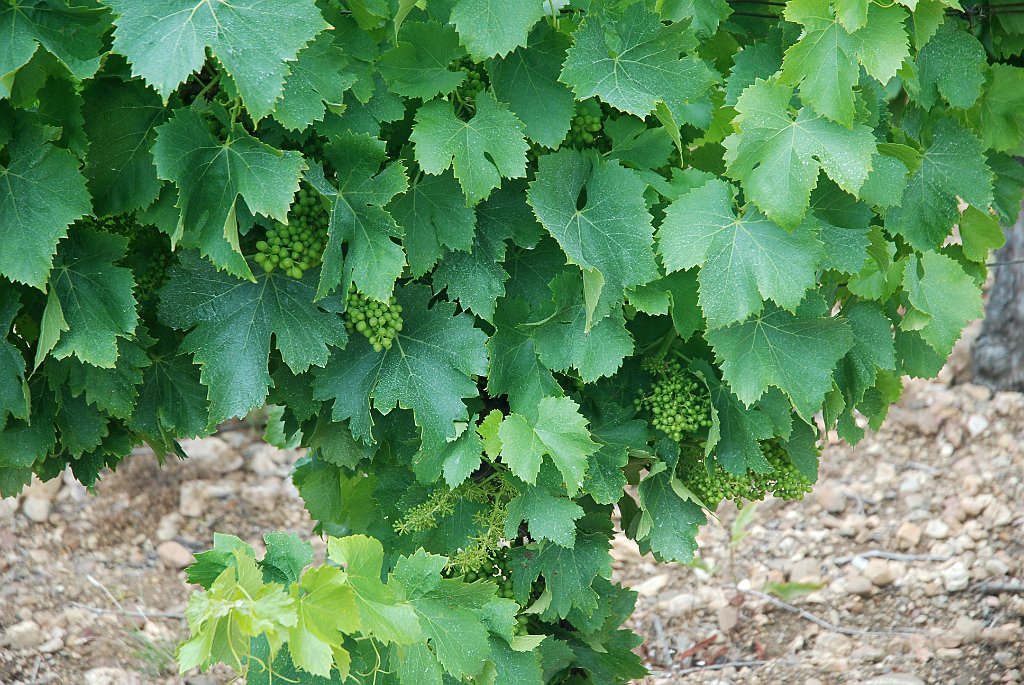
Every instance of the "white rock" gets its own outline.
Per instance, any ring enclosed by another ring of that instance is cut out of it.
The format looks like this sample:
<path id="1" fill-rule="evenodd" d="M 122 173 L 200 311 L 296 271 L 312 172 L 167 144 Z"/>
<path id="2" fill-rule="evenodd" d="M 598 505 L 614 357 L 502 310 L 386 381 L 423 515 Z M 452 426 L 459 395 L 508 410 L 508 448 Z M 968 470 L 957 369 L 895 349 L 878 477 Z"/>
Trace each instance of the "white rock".
<path id="1" fill-rule="evenodd" d="M 971 619 L 965 616 L 961 616 L 955 621 L 952 632 L 959 637 L 962 643 L 973 642 L 980 638 L 985 627 L 985 623 L 978 620 Z"/>
<path id="2" fill-rule="evenodd" d="M 181 485 L 179 496 L 179 511 L 182 516 L 190 518 L 198 518 L 202 516 L 205 510 L 206 498 L 206 489 L 204 483 L 196 481 L 192 482 L 186 482 Z"/>
<path id="3" fill-rule="evenodd" d="M 193 440 L 184 440 L 180 442 L 183 450 L 189 458 L 189 468 L 200 475 L 205 477 L 220 475 L 232 472 L 241 468 L 243 464 L 243 459 L 240 453 L 222 439 L 216 436 Z"/>
<path id="4" fill-rule="evenodd" d="M 844 493 L 838 489 L 829 485 L 817 487 L 814 491 L 815 498 L 819 505 L 830 513 L 835 514 L 841 513 L 846 509 L 847 503 L 847 499 Z"/>
<path id="5" fill-rule="evenodd" d="M 900 574 L 898 566 L 883 559 L 873 558 L 869 562 L 863 574 L 876 586 L 883 587 L 891 584 L 900 577 Z"/>
<path id="6" fill-rule="evenodd" d="M 141 685 L 141 680 L 138 675 L 119 668 L 107 667 L 101 667 L 92 669 L 84 673 L 84 685 Z"/>
<path id="7" fill-rule="evenodd" d="M 175 541 L 171 540 L 160 543 L 157 547 L 157 554 L 162 563 L 166 566 L 172 569 L 182 569 L 191 564 L 194 560 L 192 552 L 187 548 Z"/>
<path id="8" fill-rule="evenodd" d="M 50 654 L 55 653 L 63 649 L 64 645 L 63 639 L 59 636 L 54 636 L 38 647 L 38 651 L 45 654 Z"/>
<path id="9" fill-rule="evenodd" d="M 51 510 L 51 504 L 49 499 L 35 496 L 27 496 L 22 503 L 22 513 L 30 520 L 37 523 L 42 523 L 47 521 Z"/>
<path id="10" fill-rule="evenodd" d="M 260 476 L 283 476 L 288 470 L 282 466 L 285 460 L 283 459 L 284 455 L 281 451 L 271 445 L 261 445 L 253 454 L 246 466 L 248 470 Z"/>
<path id="11" fill-rule="evenodd" d="M 38 646 L 46 640 L 39 624 L 32 620 L 24 620 L 7 628 L 0 643 L 7 645 L 13 649 L 30 649 Z"/>
<path id="12" fill-rule="evenodd" d="M 61 489 L 63 482 L 62 478 L 56 477 L 44 482 L 40 480 L 37 476 L 33 475 L 30 485 L 25 488 L 22 494 L 26 497 L 31 496 L 51 500 L 58 494 Z"/>
<path id="13" fill-rule="evenodd" d="M 182 515 L 178 512 L 171 512 L 160 518 L 156 533 L 156 538 L 161 542 L 171 540 L 178 536 L 183 520 Z"/>
<path id="14" fill-rule="evenodd" d="M 847 593 L 862 596 L 867 596 L 872 593 L 874 586 L 870 579 L 863 575 L 859 574 L 852 574 L 844 580 L 843 587 Z"/>
<path id="15" fill-rule="evenodd" d="M 731 604 L 717 609 L 717 620 L 719 628 L 723 633 L 728 633 L 734 629 L 738 623 L 739 613 L 737 608 Z"/>
<path id="16" fill-rule="evenodd" d="M 940 519 L 932 519 L 927 524 L 924 531 L 927 536 L 934 539 L 945 539 L 949 537 L 950 531 L 949 525 Z"/>
<path id="17" fill-rule="evenodd" d="M 948 568 L 941 572 L 943 585 L 948 592 L 956 592 L 964 590 L 968 586 L 970 579 L 970 574 L 961 561 Z"/>
<path id="18" fill-rule="evenodd" d="M 896 537 L 898 546 L 904 549 L 909 549 L 917 546 L 921 540 L 922 530 L 920 526 L 908 521 L 902 524 L 896 532 Z"/>
<path id="19" fill-rule="evenodd" d="M 899 489 L 900 492 L 906 494 L 919 492 L 921 489 L 921 485 L 919 477 L 915 474 L 907 477 L 901 482 Z"/>
<path id="20" fill-rule="evenodd" d="M 641 596 L 650 597 L 656 596 L 669 582 L 669 574 L 658 574 L 647 579 L 639 584 L 631 588 Z"/>
<path id="21" fill-rule="evenodd" d="M 989 421 L 983 416 L 975 414 L 969 417 L 967 424 L 968 432 L 974 437 L 978 437 L 989 428 Z"/>

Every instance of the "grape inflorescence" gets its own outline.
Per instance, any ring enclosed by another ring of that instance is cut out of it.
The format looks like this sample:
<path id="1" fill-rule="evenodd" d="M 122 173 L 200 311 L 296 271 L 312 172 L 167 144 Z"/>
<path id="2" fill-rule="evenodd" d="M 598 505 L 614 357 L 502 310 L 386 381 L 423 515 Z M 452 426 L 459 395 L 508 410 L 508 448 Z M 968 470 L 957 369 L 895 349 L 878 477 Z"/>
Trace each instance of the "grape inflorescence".
<path id="1" fill-rule="evenodd" d="M 576 111 L 571 121 L 570 128 L 566 140 L 567 144 L 573 147 L 580 148 L 591 146 L 598 140 L 602 133 L 603 129 L 604 113 L 599 103 L 594 99 L 589 99 L 577 104 Z"/>
<path id="2" fill-rule="evenodd" d="M 744 501 L 762 501 L 769 493 L 778 498 L 786 500 L 800 500 L 811 491 L 813 483 L 800 472 L 793 463 L 783 445 L 777 439 L 761 442 L 761 449 L 772 469 L 767 473 L 759 473 L 749 469 L 743 474 L 731 474 L 716 461 L 710 470 L 704 460 L 696 459 L 685 462 L 681 468 L 680 479 L 687 488 L 713 511 L 722 500 L 731 500 L 741 508 Z"/>
<path id="3" fill-rule="evenodd" d="M 266 239 L 257 242 L 255 260 L 268 274 L 279 268 L 292 278 L 301 279 L 306 271 L 320 264 L 328 236 L 329 214 L 329 201 L 315 192 L 312 188 L 304 185 L 299 189 L 297 198 L 289 211 L 287 225 L 278 223 L 266 232 Z"/>
<path id="4" fill-rule="evenodd" d="M 347 306 L 344 318 L 347 332 L 358 331 L 366 337 L 376 352 L 390 349 L 396 336 L 403 329 L 402 308 L 393 296 L 386 302 L 380 302 L 372 299 L 357 290 L 354 284 L 349 287 L 347 297 Z"/>
<path id="5" fill-rule="evenodd" d="M 451 69 L 463 72 L 467 76 L 455 90 L 455 100 L 463 111 L 467 113 L 475 113 L 475 101 L 477 96 L 489 86 L 486 72 L 482 64 L 473 62 L 470 58 L 465 57 L 452 63 Z"/>
<path id="6" fill-rule="evenodd" d="M 677 442 L 704 429 L 709 428 L 712 424 L 710 395 L 706 387 L 690 374 L 676 361 L 662 362 L 658 368 L 649 368 L 655 372 L 655 380 L 650 392 L 636 399 L 636 409 L 649 411 L 651 418 L 651 425 L 664 432 Z"/>

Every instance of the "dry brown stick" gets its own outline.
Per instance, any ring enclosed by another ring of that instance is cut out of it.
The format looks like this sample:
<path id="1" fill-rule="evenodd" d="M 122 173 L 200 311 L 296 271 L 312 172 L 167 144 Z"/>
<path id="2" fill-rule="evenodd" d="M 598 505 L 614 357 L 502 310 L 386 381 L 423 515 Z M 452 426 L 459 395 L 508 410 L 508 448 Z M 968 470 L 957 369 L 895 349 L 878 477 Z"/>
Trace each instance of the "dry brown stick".
<path id="1" fill-rule="evenodd" d="M 849 628 L 835 625 L 813 614 L 765 593 L 755 590 L 739 590 L 739 591 L 762 599 L 780 608 L 793 613 L 829 631 L 848 635 L 877 637 L 908 636 L 919 634 L 919 631 L 878 631 Z"/>

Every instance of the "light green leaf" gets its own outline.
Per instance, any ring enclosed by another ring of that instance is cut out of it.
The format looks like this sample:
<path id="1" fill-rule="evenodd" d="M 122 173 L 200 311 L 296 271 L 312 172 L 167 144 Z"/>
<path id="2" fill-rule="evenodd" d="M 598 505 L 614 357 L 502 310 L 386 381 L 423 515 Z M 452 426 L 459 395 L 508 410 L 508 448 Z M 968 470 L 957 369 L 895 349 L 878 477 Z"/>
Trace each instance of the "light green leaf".
<path id="1" fill-rule="evenodd" d="M 984 47 L 972 34 L 959 28 L 956 23 L 948 20 L 941 30 L 920 49 L 916 60 L 917 70 L 917 79 L 908 83 L 907 89 L 912 98 L 924 107 L 930 109 L 937 103 L 940 96 L 955 108 L 964 109 L 971 107 L 977 100 L 985 83 L 987 59 Z"/>
<path id="2" fill-rule="evenodd" d="M 546 539 L 564 547 L 571 548 L 575 544 L 576 530 L 575 521 L 584 516 L 584 509 L 564 495 L 555 494 L 544 487 L 527 486 L 524 492 L 509 502 L 505 530 L 506 539 L 516 539 L 520 522 L 527 521 L 532 538 L 537 539 Z"/>
<path id="3" fill-rule="evenodd" d="M 970 205 L 962 214 L 959 224 L 960 233 L 964 254 L 971 260 L 978 263 L 986 263 L 992 251 L 1000 248 L 1006 243 L 1006 236 L 996 216 L 984 212 Z"/>
<path id="4" fill-rule="evenodd" d="M 916 317 L 924 317 L 923 325 L 913 327 L 930 346 L 941 356 L 948 355 L 967 323 L 982 316 L 983 312 L 980 288 L 955 260 L 943 254 L 935 252 L 927 252 L 919 256 L 912 254 L 905 264 L 903 285 Z"/>
<path id="5" fill-rule="evenodd" d="M 970 111 L 968 115 L 972 122 L 974 130 L 980 133 L 986 149 L 1009 152 L 1018 149 L 1024 139 L 1024 68 L 1003 64 L 991 64 L 988 68 L 987 79 L 979 100 Z"/>
<path id="6" fill-rule="evenodd" d="M 100 54 L 103 50 L 102 36 L 109 25 L 109 15 L 99 7 L 70 6 L 66 3 L 57 4 L 43 0 L 31 0 L 13 5 L 8 3 L 0 13 L 0 72 L 0 78 L 11 76 L 29 61 L 40 45 L 61 62 L 79 81 L 94 76 L 100 62 Z"/>
<path id="7" fill-rule="evenodd" d="M 355 594 L 346 581 L 346 573 L 337 567 L 325 565 L 308 569 L 302 576 L 301 581 L 290 590 L 297 616 L 297 623 L 288 631 L 288 649 L 295 665 L 313 674 L 329 678 L 334 663 L 334 649 L 340 647 L 343 634 L 352 634 L 360 628 L 359 612 L 356 606 Z"/>
<path id="8" fill-rule="evenodd" d="M 670 206 L 658 233 L 659 249 L 669 272 L 699 267 L 699 301 L 710 327 L 714 328 L 740 321 L 762 310 L 764 300 L 770 299 L 787 310 L 794 312 L 806 293 L 816 282 L 816 271 L 824 256 L 823 244 L 817 238 L 817 226 L 812 222 L 805 222 L 789 233 L 754 210 L 738 218 L 734 211 L 735 192 L 731 185 L 721 180 L 713 180 L 678 199 Z"/>
<path id="9" fill-rule="evenodd" d="M 520 46 L 526 45 L 530 30 L 544 14 L 545 0 L 455 0 L 450 20 L 455 26 L 464 45 L 476 61 L 495 56 L 503 56 Z"/>
<path id="10" fill-rule="evenodd" d="M 273 113 L 274 118 L 287 128 L 294 130 L 303 129 L 313 122 L 323 120 L 328 107 L 339 107 L 343 105 L 344 93 L 356 82 L 356 75 L 347 70 L 347 60 L 343 51 L 335 42 L 330 33 L 323 33 L 314 41 L 300 51 L 295 61 L 290 65 L 282 96 Z"/>
<path id="11" fill-rule="evenodd" d="M 487 197 L 501 182 L 501 178 L 518 178 L 525 175 L 526 154 L 528 146 L 523 135 L 523 125 L 505 105 L 497 101 L 487 90 L 475 97 L 476 113 L 467 123 L 456 116 L 452 104 L 444 100 L 433 100 L 421 106 L 417 111 L 415 124 L 410 139 L 415 144 L 415 158 L 425 173 L 437 175 L 452 167 L 468 199 L 469 204 L 474 204 Z"/>
<path id="12" fill-rule="evenodd" d="M 301 49 L 327 26 L 318 8 L 307 0 L 280 0 L 270 3 L 260 0 L 240 0 L 212 3 L 205 0 L 154 0 L 144 3 L 133 0 L 104 0 L 115 13 L 114 49 L 128 58 L 135 73 L 141 76 L 161 94 L 165 101 L 190 74 L 199 70 L 205 61 L 207 48 L 224 66 L 236 85 L 249 112 L 258 120 L 270 113 L 282 93 L 289 62 L 293 62 Z"/>

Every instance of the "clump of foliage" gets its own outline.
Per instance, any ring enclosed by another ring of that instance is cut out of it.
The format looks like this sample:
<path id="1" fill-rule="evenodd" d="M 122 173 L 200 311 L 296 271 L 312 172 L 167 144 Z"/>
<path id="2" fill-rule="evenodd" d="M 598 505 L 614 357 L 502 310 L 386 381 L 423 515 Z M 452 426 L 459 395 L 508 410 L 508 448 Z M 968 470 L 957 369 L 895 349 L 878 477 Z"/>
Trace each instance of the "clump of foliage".
<path id="1" fill-rule="evenodd" d="M 824 429 L 853 442 L 881 424 L 905 377 L 935 376 L 967 322 L 979 316 L 987 259 L 1020 207 L 1024 145 L 1024 27 L 1010 2 L 795 0 L 774 3 L 590 0 L 295 0 L 183 3 L 149 0 L 21 0 L 0 8 L 0 320 L 0 495 L 71 469 L 88 486 L 145 442 L 161 456 L 182 455 L 178 439 L 209 434 L 223 421 L 271 404 L 275 440 L 308 448 L 292 478 L 329 549 L 322 566 L 295 537 L 269 533 L 263 560 L 237 538 L 222 534 L 189 572 L 201 587 L 186 612 L 192 636 L 178 651 L 182 669 L 226 662 L 252 683 L 619 684 L 643 675 L 634 633 L 624 629 L 635 595 L 610 581 L 613 523 L 659 560 L 688 562 L 708 512 L 723 499 L 800 498 L 815 480 Z"/>

